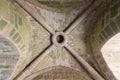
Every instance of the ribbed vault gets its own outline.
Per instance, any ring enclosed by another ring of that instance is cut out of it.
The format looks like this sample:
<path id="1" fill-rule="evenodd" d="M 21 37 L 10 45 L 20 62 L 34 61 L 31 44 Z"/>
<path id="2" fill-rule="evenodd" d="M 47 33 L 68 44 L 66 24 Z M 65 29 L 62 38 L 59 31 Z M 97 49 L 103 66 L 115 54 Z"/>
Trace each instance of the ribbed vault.
<path id="1" fill-rule="evenodd" d="M 102 55 L 100 51 L 101 48 L 107 40 L 118 32 L 119 32 L 119 20 L 120 12 L 119 5 L 120 1 L 108 0 L 59 0 L 55 1 L 51 0 L 16 0 L 4 0 L 0 5 L 0 32 L 11 40 L 13 41 L 20 53 L 20 58 L 18 62 L 18 65 L 15 70 L 12 76 L 11 75 L 11 80 L 24 80 L 28 76 L 33 76 L 32 74 L 45 69 L 49 67 L 57 66 L 56 68 L 51 71 L 48 71 L 48 73 L 56 71 L 57 73 L 57 69 L 60 73 L 64 68 L 69 71 L 66 67 L 69 67 L 73 69 L 73 73 L 75 72 L 76 75 L 76 69 L 80 71 L 83 71 L 88 77 L 88 78 L 96 80 L 115 80 L 114 76 L 106 64 Z M 62 68 L 62 70 L 59 70 L 59 66 L 67 66 Z M 116 27 L 111 27 L 111 26 L 115 26 Z M 47 74 L 47 73 L 44 73 L 44 75 Z M 37 79 L 39 78 L 35 78 L 33 79 Z M 77 75 L 79 75 L 78 72 Z"/>

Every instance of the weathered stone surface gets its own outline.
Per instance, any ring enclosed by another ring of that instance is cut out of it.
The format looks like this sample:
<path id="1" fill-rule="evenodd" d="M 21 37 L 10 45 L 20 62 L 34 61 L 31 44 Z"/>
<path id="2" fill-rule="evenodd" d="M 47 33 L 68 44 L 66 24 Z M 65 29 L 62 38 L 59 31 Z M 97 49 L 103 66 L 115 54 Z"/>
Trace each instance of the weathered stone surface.
<path id="1" fill-rule="evenodd" d="M 106 8 L 103 13 L 103 15 L 102 13 L 96 22 L 95 21 L 94 27 L 91 34 L 90 35 L 90 40 L 89 40 L 91 44 L 91 46 L 93 50 L 92 49 L 93 54 L 96 58 L 97 62 L 101 67 L 101 71 L 103 68 L 103 72 L 101 72 L 107 76 L 106 78 L 108 79 L 111 78 L 115 79 L 113 77 L 115 76 L 111 76 L 112 74 L 113 73 L 109 70 L 110 69 L 106 67 L 107 65 L 105 62 L 101 52 L 100 51 L 102 47 L 109 39 L 120 31 L 120 25 L 118 25 L 119 23 L 119 14 L 120 16 L 119 11 L 119 7 L 120 9 L 119 5 L 120 1 L 119 0 L 113 1 L 115 0 L 110 0 L 107 2 L 109 2 L 107 6 L 106 4 Z"/>
<path id="2" fill-rule="evenodd" d="M 113 37 L 108 41 L 107 42 L 102 48 L 101 50 L 103 54 L 103 56 L 105 59 L 105 60 L 112 71 L 117 78 L 119 80 L 120 78 L 120 62 L 119 64 L 120 58 L 119 59 L 120 53 L 120 43 L 119 45 L 120 39 L 120 34 L 118 34 Z"/>
<path id="3" fill-rule="evenodd" d="M 48 73 L 43 71 L 39 76 L 33 77 L 33 80 L 39 80 L 40 77 L 45 78 L 51 75 L 53 80 L 53 77 L 69 79 L 72 77 L 76 80 L 88 80 L 92 79 L 97 80 L 103 80 L 103 78 L 106 80 L 115 80 L 115 79 L 109 68 L 107 66 L 100 51 L 102 46 L 109 38 L 115 34 L 120 31 L 119 23 L 120 9 L 119 5 L 119 0 L 113 1 L 115 0 L 66 0 L 29 0 L 3 0 L 0 4 L 0 34 L 1 34 L 11 40 L 15 45 L 20 54 L 20 57 L 17 65 L 11 77 L 11 80 L 24 80 L 28 76 L 39 71 L 41 71 L 46 68 L 56 66 L 56 68 L 48 71 Z M 3 38 L 0 38 L 2 42 L 0 47 L 1 48 L 0 53 L 0 69 L 4 68 L 8 68 L 11 70 L 2 70 L 5 72 L 1 74 L 9 74 L 15 65 L 16 61 L 18 56 L 14 55 L 15 48 L 10 46 Z M 10 65 L 6 64 L 5 60 L 9 60 Z M 74 68 L 73 70 L 65 68 L 67 67 Z M 95 22 L 94 27 L 90 26 Z M 103 9 L 105 11 L 100 14 Z M 89 31 L 90 28 L 94 30 Z M 2 55 L 3 52 L 7 54 Z M 57 74 L 51 74 L 51 72 L 55 73 Z M 14 52 L 10 55 L 8 54 Z M 90 54 L 90 52 L 93 53 L 94 54 Z M 62 68 L 59 66 L 64 66 Z M 90 48 L 90 51 L 87 49 Z M 78 72 L 75 71 L 78 70 Z M 66 76 L 63 75 L 66 74 Z"/>
<path id="4" fill-rule="evenodd" d="M 1 34 L 0 37 L 0 80 L 8 80 L 12 73 L 16 65 L 19 58 L 19 53 L 15 47 L 12 42 L 11 42 L 7 39 L 2 36 Z"/>
<path id="5" fill-rule="evenodd" d="M 51 0 L 37 0 L 33 2 L 33 0 L 29 0 L 30 2 L 41 7 L 54 11 L 57 11 L 61 12 L 61 10 L 66 11 L 66 10 L 70 10 L 74 8 L 82 7 L 87 4 L 91 3 L 93 0 L 53 0 L 55 1 Z"/>
<path id="6" fill-rule="evenodd" d="M 33 79 L 31 80 L 53 80 L 51 79 L 60 80 L 93 80 L 91 78 L 86 75 L 82 72 L 80 72 L 71 68 L 62 66 L 56 66 L 58 67 L 54 67 L 50 69 L 51 68 L 47 68 L 50 70 L 44 69 L 46 70 L 42 70 L 40 71 L 44 73 L 41 73 L 36 77 Z"/>

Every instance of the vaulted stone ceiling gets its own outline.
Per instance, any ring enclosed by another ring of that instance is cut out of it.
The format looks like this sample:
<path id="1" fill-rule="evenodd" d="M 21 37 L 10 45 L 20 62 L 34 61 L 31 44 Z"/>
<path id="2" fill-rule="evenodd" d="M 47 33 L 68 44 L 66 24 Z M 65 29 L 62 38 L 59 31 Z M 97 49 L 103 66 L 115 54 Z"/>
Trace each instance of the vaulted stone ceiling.
<path id="1" fill-rule="evenodd" d="M 24 80 L 28 78 L 27 80 L 37 79 L 40 78 L 40 77 L 42 73 L 38 74 L 37 72 L 41 72 L 43 69 L 43 74 L 45 73 L 44 69 L 48 68 L 48 73 L 51 73 L 58 70 L 61 65 L 66 71 L 67 72 L 68 70 L 68 72 L 72 70 L 77 74 L 76 70 L 81 73 L 87 76 L 85 80 L 95 79 L 93 80 L 115 80 L 115 77 L 107 66 L 104 60 L 100 51 L 101 46 L 106 42 L 102 41 L 101 36 L 99 39 L 99 35 L 97 32 L 101 33 L 102 35 L 101 30 L 104 30 L 103 22 L 103 16 L 105 16 L 107 12 L 111 13 L 112 18 L 120 11 L 118 6 L 119 0 L 115 1 L 116 3 L 113 4 L 114 0 L 59 0 L 55 1 L 51 0 L 47 1 L 48 0 L 13 0 L 7 1 L 9 0 L 4 0 L 0 5 L 1 10 L 0 11 L 0 18 L 7 22 L 7 25 L 0 26 L 0 30 L 1 34 L 2 34 L 10 39 L 15 45 L 18 49 L 20 53 L 20 58 L 18 62 L 18 64 L 11 77 L 10 76 L 11 80 Z M 52 70 L 50 70 L 50 69 L 55 66 L 56 68 Z M 55 73 L 61 73 L 60 71 L 59 71 Z M 70 69 L 66 69 L 67 66 Z M 82 77 L 84 76 L 82 75 L 78 75 Z M 62 74 L 57 75 L 62 76 Z M 117 11 L 116 8 L 116 4 L 117 6 Z M 113 13 L 111 10 L 113 10 L 114 9 Z M 32 78 L 30 77 L 28 76 L 32 76 Z M 112 20 L 111 17 L 110 20 Z M 99 40 L 99 42 L 96 41 Z M 108 32 L 110 31 L 105 31 Z M 100 42 L 101 39 L 101 44 Z M 104 61 L 99 61 L 102 60 Z M 61 71 L 63 70 L 62 68 Z M 54 73 L 53 76 L 55 75 Z M 78 79 L 81 80 L 83 79 Z M 102 25 L 102 29 L 101 28 Z"/>

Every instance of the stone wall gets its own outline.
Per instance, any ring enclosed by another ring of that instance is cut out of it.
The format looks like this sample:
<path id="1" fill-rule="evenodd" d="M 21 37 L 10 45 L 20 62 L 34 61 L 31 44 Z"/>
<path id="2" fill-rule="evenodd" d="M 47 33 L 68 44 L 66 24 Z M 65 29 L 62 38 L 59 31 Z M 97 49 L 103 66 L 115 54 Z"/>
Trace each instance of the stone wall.
<path id="1" fill-rule="evenodd" d="M 58 47 L 54 50 L 51 52 L 41 56 L 43 57 L 41 58 L 40 58 L 35 66 L 31 64 L 33 62 L 47 49 L 52 42 L 50 37 L 51 37 L 50 33 L 48 33 L 44 26 L 48 26 L 54 30 L 57 31 L 65 31 L 63 30 L 68 28 L 67 27 L 73 23 L 74 23 L 77 18 L 82 12 L 87 7 L 92 3 L 92 0 L 90 0 L 90 3 L 85 3 L 87 4 L 79 8 L 77 8 L 71 11 L 71 10 L 67 12 L 61 12 L 53 10 L 49 10 L 46 8 L 42 8 L 37 5 L 33 4 L 27 3 L 30 7 L 29 12 L 31 7 L 34 14 L 32 14 L 36 16 L 40 19 L 39 23 L 35 18 L 34 20 L 34 16 L 30 15 L 22 8 L 16 3 L 14 3 L 14 0 L 4 0 L 0 5 L 0 33 L 4 36 L 5 36 L 12 41 L 20 53 L 20 57 L 17 65 L 13 74 L 11 78 L 12 79 L 16 77 L 20 79 L 21 80 L 28 75 L 43 69 L 46 67 L 49 67 L 58 65 L 69 66 L 72 68 L 79 69 L 87 74 L 85 70 L 81 67 L 73 57 L 69 55 L 68 51 Z M 98 65 L 97 66 L 99 65 L 99 69 L 97 68 L 99 73 L 104 75 L 102 76 L 106 78 L 104 79 L 114 79 L 114 78 L 108 67 L 107 68 L 103 58 L 98 51 L 101 47 L 110 37 L 116 33 L 119 28 L 118 26 L 119 24 L 120 15 L 119 2 L 111 1 L 108 6 L 107 4 L 106 6 L 106 10 L 104 12 L 98 19 L 94 25 L 94 29 L 89 37 L 89 40 L 91 44 L 92 49 Z M 90 19 L 86 18 L 83 22 L 78 23 L 75 29 L 71 31 L 69 35 L 67 35 L 69 38 L 68 45 L 72 48 L 81 56 L 86 60 L 87 60 L 88 56 L 90 59 L 90 54 L 87 53 L 87 51 L 86 44 L 84 39 L 85 35 L 85 26 L 83 23 L 87 23 L 91 20 L 94 15 L 94 12 L 90 14 Z M 32 69 L 31 67 L 30 65 L 32 65 Z M 43 25 L 40 24 L 42 23 Z"/>
<path id="2" fill-rule="evenodd" d="M 19 53 L 13 43 L 9 40 L 1 35 L 0 36 L 0 80 L 8 80 L 8 79 L 11 75 L 14 69 L 19 58 Z"/>
<path id="3" fill-rule="evenodd" d="M 17 68 L 15 69 L 21 70 L 19 69 L 22 63 L 25 63 L 25 60 L 24 62 L 20 61 L 21 60 L 28 59 L 26 58 L 25 58 L 27 53 L 28 53 L 30 48 L 28 47 L 30 47 L 28 43 L 31 41 L 30 38 L 29 34 L 30 28 L 30 26 L 29 28 L 26 20 L 24 17 L 24 15 L 22 15 L 18 9 L 19 6 L 15 4 L 13 0 L 11 2 L 7 0 L 3 0 L 0 4 L 0 34 L 8 38 L 16 47 L 20 56 L 19 58 L 19 63 L 21 64 L 17 64 Z M 19 73 L 19 71 L 16 72 Z M 14 66 L 16 66 L 15 64 Z"/>
<path id="4" fill-rule="evenodd" d="M 111 1 L 107 6 L 106 4 L 106 8 L 103 13 L 104 14 L 101 14 L 98 20 L 94 25 L 95 27 L 91 34 L 92 34 L 91 37 L 91 41 L 95 40 L 94 41 L 96 42 L 92 43 L 92 47 L 102 47 L 100 46 L 104 45 L 104 43 L 108 40 L 114 35 L 120 31 L 120 30 L 119 26 L 120 28 L 119 24 L 120 25 L 119 19 L 120 21 L 120 6 L 119 5 L 120 1 L 118 0 L 116 1 Z"/>
<path id="5" fill-rule="evenodd" d="M 119 63 L 120 59 L 119 57 L 120 55 L 120 33 L 117 34 L 107 41 L 103 47 L 102 47 L 101 51 L 103 55 L 103 57 L 104 57 L 107 64 L 118 80 L 120 80 L 120 61 Z"/>
<path id="6" fill-rule="evenodd" d="M 14 43 L 18 48 L 21 52 L 24 52 L 25 48 L 25 40 L 26 34 L 25 36 L 26 29 L 27 31 L 26 25 L 21 16 L 18 15 L 20 14 L 15 11 L 16 9 L 13 4 L 12 4 L 6 0 L 5 0 L 1 3 L 0 4 L 0 9 L 1 7 L 0 14 L 0 31 L 2 35 L 3 33 L 3 35 L 8 37 L 8 38 L 14 42 Z"/>
<path id="7" fill-rule="evenodd" d="M 114 79 L 110 70 L 107 66 L 107 64 L 105 62 L 101 52 L 100 53 L 101 48 L 109 39 L 120 31 L 120 8 L 119 3 L 120 5 L 120 0 L 110 0 L 112 1 L 108 1 L 108 5 L 106 5 L 106 8 L 102 14 L 100 15 L 98 19 L 93 26 L 94 26 L 92 31 L 89 37 L 89 42 L 90 42 L 93 55 L 96 58 L 94 59 L 98 62 L 95 62 L 100 66 L 96 66 L 96 68 L 98 68 L 101 70 L 97 70 L 101 72 L 101 74 L 105 74 L 103 76 L 107 78 L 105 79 Z"/>

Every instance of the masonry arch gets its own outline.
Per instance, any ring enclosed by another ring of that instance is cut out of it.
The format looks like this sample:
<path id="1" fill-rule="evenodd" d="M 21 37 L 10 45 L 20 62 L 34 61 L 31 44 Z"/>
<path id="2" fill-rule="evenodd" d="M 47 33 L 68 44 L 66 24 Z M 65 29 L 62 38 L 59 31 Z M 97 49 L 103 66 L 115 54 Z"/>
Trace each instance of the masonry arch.
<path id="1" fill-rule="evenodd" d="M 15 0 L 3 0 L 0 4 L 0 34 L 1 34 L 6 37 L 15 45 L 17 50 L 19 51 L 19 55 L 20 55 L 18 63 L 12 75 L 13 76 L 17 75 L 29 62 L 30 60 L 29 58 L 26 58 L 26 55 L 30 57 L 31 57 L 31 53 L 30 55 L 31 51 L 30 48 L 32 44 L 29 44 L 31 40 L 31 27 L 28 22 L 26 16 L 27 18 L 27 16 L 23 9 L 19 8 L 21 7 L 19 6 L 15 3 Z M 24 63 L 24 65 L 20 65 L 22 64 Z M 29 61 L 27 60 L 29 59 Z"/>
<path id="2" fill-rule="evenodd" d="M 19 61 L 19 56 L 20 56 L 19 52 L 16 47 L 11 40 L 10 40 L 4 36 L 0 34 L 0 80 L 5 80 L 9 79 L 13 72 L 17 64 L 18 59 Z"/>
<path id="3" fill-rule="evenodd" d="M 93 56 L 92 56 L 96 61 L 97 62 L 93 63 L 96 68 L 106 80 L 108 79 L 109 80 L 109 79 L 116 80 L 115 77 L 112 72 L 107 65 L 107 63 L 106 63 L 102 54 L 101 49 L 108 40 L 115 35 L 120 32 L 120 8 L 119 4 L 120 2 L 119 0 L 117 1 L 110 0 L 106 6 L 105 10 L 103 11 L 101 15 L 99 15 L 97 20 L 94 24 L 91 31 L 90 32 L 89 37 L 88 35 L 88 40 L 90 51 L 91 52 Z"/>
<path id="4" fill-rule="evenodd" d="M 73 80 L 91 80 L 90 76 L 89 78 L 87 74 L 86 76 L 85 73 L 81 71 L 68 67 L 64 66 L 61 66 L 57 65 L 59 66 L 54 66 L 43 69 L 34 73 L 33 73 L 25 78 L 25 80 L 40 80 L 45 79 L 46 80 L 53 79 L 57 80 L 58 79 Z"/>
<path id="5" fill-rule="evenodd" d="M 114 74 L 118 80 L 120 79 L 120 68 L 119 70 L 120 66 L 120 63 L 119 65 L 120 61 L 119 59 L 120 49 L 120 33 L 117 34 L 107 41 L 102 48 L 101 51 L 106 62 L 109 67 Z"/>

